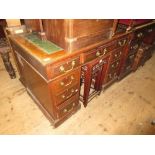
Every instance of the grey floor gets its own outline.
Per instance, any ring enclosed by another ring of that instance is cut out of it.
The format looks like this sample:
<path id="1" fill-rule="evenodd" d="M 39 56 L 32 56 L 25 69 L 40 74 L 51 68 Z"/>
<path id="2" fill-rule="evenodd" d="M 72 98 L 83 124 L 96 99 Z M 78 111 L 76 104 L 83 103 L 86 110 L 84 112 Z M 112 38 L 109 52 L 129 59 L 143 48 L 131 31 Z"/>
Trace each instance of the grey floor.
<path id="1" fill-rule="evenodd" d="M 155 53 L 152 58 L 145 63 L 144 67 L 140 67 L 136 72 L 132 73 L 121 81 L 115 83 L 98 97 L 93 99 L 88 105 L 87 108 L 82 107 L 79 111 L 57 128 L 54 130 L 50 123 L 28 95 L 25 89 L 18 79 L 18 77 L 15 79 L 10 79 L 5 69 L 0 57 L 0 134 L 155 134 L 155 127 L 149 123 L 155 118 Z"/>

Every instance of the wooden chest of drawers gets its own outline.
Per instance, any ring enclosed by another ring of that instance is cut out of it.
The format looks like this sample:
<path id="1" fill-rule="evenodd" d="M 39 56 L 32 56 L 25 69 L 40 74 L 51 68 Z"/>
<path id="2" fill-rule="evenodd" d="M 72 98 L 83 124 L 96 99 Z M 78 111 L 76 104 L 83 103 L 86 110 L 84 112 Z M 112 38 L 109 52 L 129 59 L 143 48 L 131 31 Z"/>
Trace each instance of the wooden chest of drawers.
<path id="1" fill-rule="evenodd" d="M 125 54 L 125 50 L 128 43 L 128 35 L 124 35 L 126 36 L 117 39 L 116 41 L 117 45 L 115 49 L 111 51 L 111 54 L 108 67 L 107 70 L 105 78 L 103 82 L 103 88 L 106 88 L 111 85 L 114 81 L 116 81 L 119 75 L 120 68 L 122 64 L 123 58 Z"/>
<path id="2" fill-rule="evenodd" d="M 76 94 L 79 94 L 80 84 L 79 86 L 80 76 L 80 69 L 78 68 L 76 69 L 67 75 L 63 75 L 62 77 L 59 77 L 52 81 L 50 85 L 51 89 L 51 92 L 53 92 L 53 96 L 55 101 L 55 104 L 58 105 L 62 103 L 63 102 Z M 54 93 L 53 91 L 54 89 Z"/>
<path id="3" fill-rule="evenodd" d="M 133 32 L 132 31 L 128 47 L 126 51 L 126 56 L 124 57 L 124 61 L 123 63 L 121 72 L 119 76 L 120 79 L 127 75 L 134 70 L 135 71 L 137 69 L 138 61 L 140 61 L 142 54 L 141 49 L 140 51 L 139 51 L 139 47 L 140 48 L 144 41 L 145 42 L 147 43 L 145 44 L 151 44 L 149 43 L 153 42 L 152 36 L 154 35 L 153 30 L 155 31 L 155 25 L 153 24 L 145 27 L 141 27 Z M 137 53 L 138 51 L 140 53 Z M 145 51 L 144 49 L 143 51 Z"/>
<path id="4" fill-rule="evenodd" d="M 133 71 L 133 67 L 134 63 L 137 53 L 138 50 L 144 38 L 147 34 L 146 28 L 145 27 L 140 29 L 134 31 L 134 32 L 130 34 L 129 39 L 129 43 L 126 49 L 125 55 L 124 58 L 122 65 L 121 70 L 119 74 L 119 79 L 120 79 L 124 77 L 129 74 L 129 73 Z"/>

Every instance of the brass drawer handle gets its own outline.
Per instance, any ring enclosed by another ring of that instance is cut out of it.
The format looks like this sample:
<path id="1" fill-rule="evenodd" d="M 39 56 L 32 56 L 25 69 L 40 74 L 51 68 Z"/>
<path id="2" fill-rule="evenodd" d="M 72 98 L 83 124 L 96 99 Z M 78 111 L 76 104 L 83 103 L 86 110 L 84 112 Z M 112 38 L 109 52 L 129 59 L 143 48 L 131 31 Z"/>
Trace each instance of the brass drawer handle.
<path id="1" fill-rule="evenodd" d="M 140 46 L 137 44 L 131 47 L 131 48 L 135 50 Z"/>
<path id="2" fill-rule="evenodd" d="M 65 98 L 67 97 L 64 95 L 62 95 L 63 100 Z"/>
<path id="3" fill-rule="evenodd" d="M 126 39 L 122 41 L 120 41 L 117 43 L 121 46 L 124 46 L 126 42 Z"/>
<path id="4" fill-rule="evenodd" d="M 112 64 L 112 68 L 116 68 L 119 64 L 119 62 L 115 63 L 117 64 Z"/>
<path id="5" fill-rule="evenodd" d="M 60 66 L 59 70 L 60 68 L 60 72 L 62 72 L 66 73 L 72 70 L 73 70 L 74 67 L 76 63 L 74 62 L 76 61 L 72 61 L 71 66 L 72 66 L 71 69 L 67 70 L 66 71 L 63 65 L 61 66 Z"/>
<path id="6" fill-rule="evenodd" d="M 97 57 L 101 57 L 103 55 L 99 52 L 101 51 L 97 51 L 96 54 Z"/>
<path id="7" fill-rule="evenodd" d="M 152 28 L 150 29 L 148 29 L 148 31 L 149 33 L 153 31 Z"/>
<path id="8" fill-rule="evenodd" d="M 117 53 L 116 55 L 115 53 L 115 57 L 118 57 Z"/>
<path id="9" fill-rule="evenodd" d="M 74 93 L 75 92 L 74 89 L 71 89 L 71 92 Z"/>
<path id="10" fill-rule="evenodd" d="M 107 52 L 107 48 L 104 48 L 103 52 L 104 56 Z"/>
<path id="11" fill-rule="evenodd" d="M 66 113 L 68 111 L 65 107 L 65 109 L 63 109 L 63 112 Z"/>
<path id="12" fill-rule="evenodd" d="M 143 33 L 141 32 L 137 34 L 137 37 L 140 38 L 143 36 Z"/>
<path id="13" fill-rule="evenodd" d="M 70 83 L 69 81 L 66 85 L 62 80 L 60 83 L 61 86 L 65 86 L 66 87 L 72 84 L 73 80 L 74 80 L 74 76 L 72 74 L 71 78 Z"/>
<path id="14" fill-rule="evenodd" d="M 103 59 L 99 60 L 99 64 L 100 64 L 104 61 L 102 60 Z"/>
<path id="15" fill-rule="evenodd" d="M 113 63 L 112 68 L 115 68 L 115 65 Z"/>
<path id="16" fill-rule="evenodd" d="M 60 96 L 64 99 L 67 99 L 71 97 L 72 96 L 74 92 L 78 92 L 78 89 L 74 90 L 75 89 L 71 89 L 71 94 L 67 96 L 64 95 Z"/>
<path id="17" fill-rule="evenodd" d="M 65 69 L 64 66 L 60 66 L 60 71 L 63 72 L 64 72 Z"/>
<path id="18" fill-rule="evenodd" d="M 66 108 L 64 109 L 63 110 L 64 113 L 68 112 L 70 110 L 76 105 L 75 102 L 73 102 L 72 107 L 69 109 Z"/>
<path id="19" fill-rule="evenodd" d="M 96 53 L 97 58 L 98 57 L 102 54 L 98 51 Z"/>

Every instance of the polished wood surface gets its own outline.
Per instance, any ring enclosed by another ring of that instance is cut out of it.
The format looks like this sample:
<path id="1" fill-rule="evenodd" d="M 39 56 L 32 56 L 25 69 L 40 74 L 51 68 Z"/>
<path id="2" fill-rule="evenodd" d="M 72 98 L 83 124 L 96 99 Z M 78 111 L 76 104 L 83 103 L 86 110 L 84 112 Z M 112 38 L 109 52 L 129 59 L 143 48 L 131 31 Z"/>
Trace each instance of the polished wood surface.
<path id="1" fill-rule="evenodd" d="M 34 19 L 36 20 L 32 19 L 25 19 L 24 22 L 28 29 L 31 29 L 33 31 L 40 32 L 41 30 L 39 22 L 39 19 Z"/>

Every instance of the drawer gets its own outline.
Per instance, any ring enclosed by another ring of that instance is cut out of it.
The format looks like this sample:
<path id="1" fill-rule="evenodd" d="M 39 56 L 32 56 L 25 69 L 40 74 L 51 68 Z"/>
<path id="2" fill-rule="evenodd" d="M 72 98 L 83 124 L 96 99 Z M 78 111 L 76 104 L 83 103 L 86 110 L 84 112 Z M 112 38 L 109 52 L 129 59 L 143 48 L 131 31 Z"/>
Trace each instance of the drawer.
<path id="1" fill-rule="evenodd" d="M 77 108 L 77 107 L 79 104 L 79 96 L 77 95 L 75 95 L 69 99 L 59 106 L 57 108 L 58 117 L 60 118 L 64 116 L 65 116 L 70 113 L 76 108 Z"/>
<path id="2" fill-rule="evenodd" d="M 117 72 L 112 72 L 114 73 L 109 73 L 107 74 L 106 83 L 107 83 L 113 80 L 117 77 Z"/>
<path id="3" fill-rule="evenodd" d="M 101 46 L 86 52 L 82 54 L 83 59 L 83 63 L 90 61 L 98 57 L 101 57 L 105 55 L 116 48 L 117 45 L 116 42 L 112 41 L 114 42 L 108 43 L 110 44 L 103 45 Z"/>
<path id="4" fill-rule="evenodd" d="M 129 53 L 129 54 L 137 52 L 140 46 L 140 43 L 138 42 L 132 42 L 130 46 Z"/>
<path id="5" fill-rule="evenodd" d="M 120 48 L 118 49 L 114 51 L 113 51 L 111 60 L 112 62 L 120 58 L 123 54 L 123 48 Z"/>
<path id="6" fill-rule="evenodd" d="M 147 35 L 148 35 L 154 32 L 155 30 L 155 25 L 149 25 L 151 26 L 147 26 L 145 29 L 146 36 Z"/>
<path id="7" fill-rule="evenodd" d="M 151 26 L 149 27 L 145 30 L 147 34 L 149 34 L 153 32 L 154 30 L 155 32 L 155 27 Z"/>
<path id="8" fill-rule="evenodd" d="M 153 44 L 153 42 L 155 39 L 155 25 L 148 27 L 146 30 L 147 35 L 144 37 L 143 42 L 147 44 Z"/>
<path id="9" fill-rule="evenodd" d="M 127 57 L 125 67 L 132 66 L 133 63 L 136 55 L 136 53 L 134 54 L 132 54 Z"/>
<path id="10" fill-rule="evenodd" d="M 60 77 L 56 78 L 56 80 L 52 81 L 52 84 L 50 85 L 51 89 L 54 89 L 56 94 L 57 93 L 58 93 L 73 86 L 74 85 L 80 83 L 80 69 L 78 69 L 80 68 L 76 69 L 70 73 L 69 73 L 66 75 L 64 75 Z"/>
<path id="11" fill-rule="evenodd" d="M 64 91 L 58 94 L 55 94 L 54 99 L 55 97 L 55 103 L 56 105 L 60 105 L 60 104 L 68 99 L 74 95 L 78 93 L 79 95 L 79 84 L 77 84 L 71 87 L 72 88 L 67 89 Z"/>
<path id="12" fill-rule="evenodd" d="M 142 40 L 146 34 L 147 33 L 145 29 L 140 29 L 142 30 L 138 30 L 135 32 L 134 39 L 142 41 Z"/>
<path id="13" fill-rule="evenodd" d="M 132 67 L 131 63 L 130 65 L 125 66 L 124 72 L 126 72 L 131 71 Z"/>
<path id="14" fill-rule="evenodd" d="M 116 61 L 111 64 L 109 69 L 109 73 L 110 73 L 117 70 L 119 68 L 120 64 L 120 59 Z"/>
<path id="15" fill-rule="evenodd" d="M 61 75 L 65 73 L 67 73 L 71 71 L 80 65 L 80 57 L 78 57 L 74 58 L 65 60 L 65 62 L 58 63 L 51 65 L 53 66 L 48 66 L 47 69 L 47 73 L 49 78 L 51 78 L 55 77 L 59 75 Z"/>

